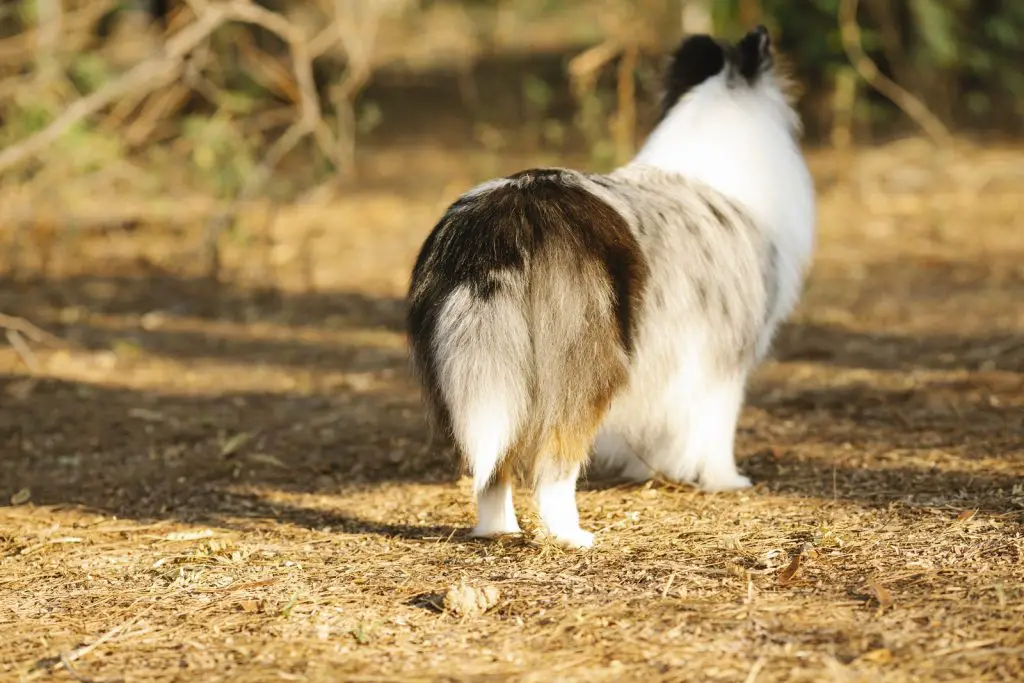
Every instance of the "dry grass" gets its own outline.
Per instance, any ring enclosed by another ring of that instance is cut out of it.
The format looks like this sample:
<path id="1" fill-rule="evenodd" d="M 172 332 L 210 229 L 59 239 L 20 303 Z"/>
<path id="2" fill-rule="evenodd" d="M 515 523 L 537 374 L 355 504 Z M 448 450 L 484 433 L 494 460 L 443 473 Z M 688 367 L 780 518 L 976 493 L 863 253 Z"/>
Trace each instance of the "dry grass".
<path id="1" fill-rule="evenodd" d="M 185 236 L 147 231 L 85 236 L 56 248 L 46 278 L 2 284 L 0 311 L 26 317 L 74 343 L 72 349 L 34 348 L 42 370 L 33 377 L 13 350 L 0 348 L 0 494 L 13 505 L 0 508 L 0 679 L 9 680 L 677 681 L 1020 680 L 1024 675 L 1024 217 L 1019 150 L 965 150 L 953 160 L 909 143 L 857 156 L 844 165 L 824 154 L 815 160 L 822 193 L 822 234 L 818 262 L 803 307 L 780 337 L 777 358 L 757 375 L 742 422 L 738 450 L 758 486 L 740 495 L 706 495 L 680 486 L 592 483 L 580 496 L 582 516 L 599 540 L 591 553 L 565 552 L 530 535 L 489 544 L 464 538 L 470 521 L 467 482 L 455 480 L 448 456 L 430 447 L 405 365 L 401 298 L 409 262 L 441 204 L 469 181 L 439 154 L 403 152 L 392 166 L 396 177 L 431 162 L 431 185 L 415 192 L 356 195 L 324 213 L 284 212 L 271 235 L 227 248 L 232 286 L 191 280 Z M 462 616 L 445 610 L 448 587 L 496 588 Z M 277 292 L 245 285 L 280 282 Z"/>

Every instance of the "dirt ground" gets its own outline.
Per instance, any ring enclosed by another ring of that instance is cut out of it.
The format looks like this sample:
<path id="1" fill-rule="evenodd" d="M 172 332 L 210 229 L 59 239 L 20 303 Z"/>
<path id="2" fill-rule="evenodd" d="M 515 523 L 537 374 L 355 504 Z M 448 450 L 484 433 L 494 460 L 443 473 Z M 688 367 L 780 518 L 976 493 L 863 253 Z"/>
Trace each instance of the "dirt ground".
<path id="1" fill-rule="evenodd" d="M 496 542 L 469 540 L 469 492 L 448 455 L 430 444 L 406 363 L 402 298 L 414 252 L 446 202 L 479 178 L 538 162 L 522 157 L 448 159 L 443 149 L 424 147 L 379 152 L 368 166 L 366 187 L 327 207 L 293 207 L 227 241 L 222 285 L 197 277 L 194 234 L 145 228 L 72 235 L 58 242 L 41 265 L 37 247 L 22 251 L 21 271 L 0 281 L 0 312 L 26 317 L 69 342 L 68 349 L 31 344 L 38 367 L 33 374 L 10 346 L 0 351 L 0 679 L 14 681 L 760 681 L 1003 681 L 1024 679 L 1024 178 L 1024 152 L 1012 147 L 937 152 L 917 140 L 839 158 L 823 151 L 812 155 L 820 191 L 821 239 L 805 299 L 753 383 L 737 440 L 741 466 L 758 484 L 747 493 L 711 495 L 664 483 L 587 482 L 579 497 L 584 525 L 598 534 L 590 552 L 566 552 L 535 536 L 530 501 L 522 494 L 525 535 Z M 444 592 L 457 585 L 494 588 L 481 615 L 445 609 Z"/>

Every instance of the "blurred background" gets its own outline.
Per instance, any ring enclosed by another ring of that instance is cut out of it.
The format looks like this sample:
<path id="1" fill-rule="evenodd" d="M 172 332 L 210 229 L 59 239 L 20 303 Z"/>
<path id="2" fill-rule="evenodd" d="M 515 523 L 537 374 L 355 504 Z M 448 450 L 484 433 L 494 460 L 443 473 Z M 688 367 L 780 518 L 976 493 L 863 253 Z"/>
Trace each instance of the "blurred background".
<path id="1" fill-rule="evenodd" d="M 892 251 L 891 237 L 925 236 L 927 250 L 958 235 L 999 246 L 1019 223 L 1024 107 L 1024 4 L 984 0 L 260 0 L 3 0 L 0 13 L 0 296 L 11 372 L 42 371 L 46 353 L 59 344 L 107 354 L 109 366 L 143 357 L 230 355 L 225 340 L 203 342 L 219 349 L 196 350 L 194 338 L 217 339 L 211 320 L 241 325 L 232 334 L 255 334 L 253 324 L 278 325 L 280 335 L 379 325 L 399 331 L 410 264 L 422 240 L 449 201 L 478 181 L 537 165 L 564 165 L 602 172 L 628 160 L 654 123 L 665 57 L 685 32 L 711 32 L 736 39 L 758 21 L 770 26 L 786 67 L 800 83 L 805 144 L 821 197 L 822 258 L 848 253 L 853 245 Z M 239 350 L 250 362 L 271 364 L 311 350 L 300 344 Z M 169 332 L 173 325 L 194 327 L 187 342 Z"/>
<path id="2" fill-rule="evenodd" d="M 153 230 L 156 242 L 173 237 L 175 250 L 195 249 L 182 265 L 211 280 L 255 278 L 260 286 L 277 285 L 271 266 L 296 266 L 312 287 L 318 276 L 315 243 L 375 231 L 374 203 L 398 196 L 442 204 L 477 180 L 533 164 L 566 164 L 602 171 L 628 159 L 653 122 L 664 58 L 684 31 L 710 31 L 734 37 L 757 22 L 766 22 L 804 91 L 800 102 L 809 147 L 836 151 L 919 135 L 947 147 L 956 138 L 999 144 L 1024 131 L 1024 4 L 989 0 L 302 0 L 5 0 L 0 7 L 0 194 L 2 265 L 8 274 L 53 274 L 80 265 L 80 241 L 99 231 L 115 241 L 129 231 Z M 313 210 L 365 197 L 368 215 Z M 291 206 L 285 247 L 274 242 L 283 206 Z M 225 259 L 223 240 L 254 247 Z M 432 219 L 424 214 L 417 236 Z"/>

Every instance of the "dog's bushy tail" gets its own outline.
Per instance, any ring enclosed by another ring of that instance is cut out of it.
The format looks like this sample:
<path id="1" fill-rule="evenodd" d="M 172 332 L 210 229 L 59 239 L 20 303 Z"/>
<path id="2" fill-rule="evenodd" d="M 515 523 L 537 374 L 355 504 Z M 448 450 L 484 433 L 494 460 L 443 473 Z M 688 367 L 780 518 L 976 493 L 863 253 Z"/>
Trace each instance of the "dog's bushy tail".
<path id="1" fill-rule="evenodd" d="M 626 382 L 636 312 L 647 274 L 640 248 L 622 216 L 584 187 L 578 175 L 559 170 L 528 171 L 470 192 L 452 205 L 425 242 L 413 272 L 408 323 L 414 363 L 437 424 L 450 434 L 474 477 L 474 488 L 480 492 L 498 473 L 518 469 L 534 479 L 555 477 L 585 461 L 591 440 L 615 392 Z"/>

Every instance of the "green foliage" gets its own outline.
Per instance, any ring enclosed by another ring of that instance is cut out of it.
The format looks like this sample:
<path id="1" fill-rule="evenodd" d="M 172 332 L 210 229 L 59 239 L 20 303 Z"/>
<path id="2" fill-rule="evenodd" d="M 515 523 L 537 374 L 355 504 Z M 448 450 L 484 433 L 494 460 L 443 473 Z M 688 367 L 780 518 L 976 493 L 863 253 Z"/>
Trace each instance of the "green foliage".
<path id="1" fill-rule="evenodd" d="M 120 136 L 112 132 L 104 132 L 84 123 L 78 123 L 57 140 L 49 154 L 47 161 L 52 164 L 59 164 L 71 173 L 82 174 L 98 170 L 123 156 L 124 148 Z M 41 100 L 28 100 L 11 105 L 4 110 L 5 125 L 0 128 L 0 147 L 12 145 L 47 127 L 59 112 L 59 108 Z"/>
<path id="2" fill-rule="evenodd" d="M 227 114 L 241 116 L 246 116 L 251 114 L 257 109 L 259 98 L 248 92 L 237 90 L 223 90 L 218 93 L 217 102 L 218 106 Z"/>
<path id="3" fill-rule="evenodd" d="M 0 128 L 0 146 L 8 146 L 45 128 L 54 118 L 51 108 L 40 102 L 31 101 L 19 102 L 5 112 L 5 125 Z"/>
<path id="4" fill-rule="evenodd" d="M 108 81 L 113 74 L 106 60 L 99 54 L 91 52 L 75 54 L 70 65 L 70 77 L 78 88 L 84 93 L 90 93 L 98 89 Z"/>
<path id="5" fill-rule="evenodd" d="M 71 128 L 55 145 L 54 152 L 57 157 L 62 159 L 63 163 L 68 164 L 74 172 L 83 173 L 100 170 L 119 159 L 123 158 L 126 152 L 120 136 L 113 132 L 108 133 L 97 130 L 81 123 Z"/>
<path id="6" fill-rule="evenodd" d="M 864 48 L 886 73 L 919 96 L 941 116 L 973 120 L 984 125 L 999 109 L 1004 118 L 1014 106 L 1019 120 L 1024 89 L 1024 2 L 999 3 L 982 0 L 887 0 L 883 2 L 861 1 L 858 19 Z M 829 88 L 836 69 L 849 64 L 839 35 L 838 14 L 840 0 L 762 0 L 760 5 L 765 21 L 781 36 L 780 46 L 791 58 L 803 80 L 819 88 Z M 722 0 L 715 4 L 715 18 L 720 30 L 739 30 L 737 23 L 741 0 Z M 892 107 L 886 108 L 889 117 L 893 116 Z"/>
<path id="7" fill-rule="evenodd" d="M 960 46 L 954 25 L 955 19 L 954 13 L 948 4 L 937 0 L 911 0 L 910 6 L 925 47 L 928 60 L 937 66 L 947 67 L 956 66 Z"/>
<path id="8" fill-rule="evenodd" d="M 384 118 L 384 114 L 379 104 L 375 102 L 369 101 L 360 106 L 357 113 L 356 127 L 357 131 L 360 135 L 366 135 L 370 133 L 383 123 Z"/>
<path id="9" fill-rule="evenodd" d="M 1024 0 L 860 0 L 858 18 L 864 49 L 885 73 L 913 93 L 949 124 L 1024 130 Z M 201 84 L 187 110 L 195 115 L 181 119 L 180 109 L 171 109 L 152 137 L 161 141 L 144 152 L 156 155 L 165 141 L 182 136 L 184 145 L 173 145 L 173 153 L 190 155 L 185 179 L 226 199 L 237 195 L 275 135 L 285 126 L 264 115 L 281 107 L 282 89 L 243 59 L 242 40 L 254 41 L 252 28 L 236 21 L 215 31 L 208 46 L 212 57 L 203 62 Z M 811 115 L 829 111 L 831 93 L 839 73 L 851 69 L 840 36 L 838 17 L 841 0 L 705 0 L 719 33 L 735 37 L 758 15 L 769 26 L 813 101 L 806 111 Z M 543 149 L 558 149 L 579 139 L 589 151 L 594 169 L 612 166 L 616 155 L 609 126 L 618 108 L 608 66 L 594 88 L 576 95 L 575 121 L 569 122 L 558 99 L 565 84 L 527 73 L 518 83 L 524 133 Z M 64 73 L 45 84 L 31 78 L 38 57 L 29 51 L 19 72 L 26 75 L 26 88 L 0 104 L 0 148 L 12 145 L 45 128 L 77 95 L 93 93 L 117 77 L 116 57 L 103 47 L 104 36 L 97 31 L 82 53 L 60 52 L 58 68 Z M 585 31 L 613 31 L 606 17 L 619 15 L 665 28 L 658 36 L 675 35 L 678 23 L 667 24 L 666 13 L 679 11 L 682 2 L 671 0 L 524 0 L 503 5 L 526 25 L 557 27 L 557 39 L 576 50 Z M 75 172 L 87 173 L 129 155 L 120 136 L 103 121 L 109 109 L 70 129 L 56 144 L 45 163 L 60 163 Z M 905 118 L 883 96 L 862 94 L 855 108 L 858 128 Z M 393 113 L 368 100 L 356 108 L 356 134 L 367 135 Z M 3 6 L 15 31 L 36 25 L 37 0 L 16 0 Z M 461 0 L 472 12 L 483 40 L 487 21 L 494 21 L 501 0 Z M 660 85 L 661 62 L 644 58 L 638 68 L 641 93 L 656 93 Z M 294 155 L 309 154 L 302 172 L 318 178 L 332 171 L 331 164 L 310 145 L 297 148 Z M 513 144 L 507 136 L 488 130 L 480 135 L 488 149 L 503 150 Z M 287 48 L 265 35 L 256 43 L 275 58 L 287 55 Z M 114 112 L 119 124 L 130 125 L 145 107 L 128 107 Z M 318 62 L 320 84 L 334 77 L 326 57 Z M 138 10 L 138 2 L 123 0 L 115 11 Z M 597 43 L 608 36 L 588 34 L 585 42 Z M 275 179 L 274 190 L 287 191 L 285 180 Z M 573 17 L 573 21 L 555 21 L 558 15 Z M 140 153 L 138 141 L 130 154 Z"/>
<path id="10" fill-rule="evenodd" d="M 525 113 L 524 127 L 526 134 L 532 137 L 535 144 L 539 144 L 545 148 L 558 148 L 564 145 L 566 137 L 566 124 L 550 115 L 552 106 L 556 94 L 555 89 L 551 83 L 533 74 L 527 74 L 521 81 L 521 97 Z"/>
<path id="11" fill-rule="evenodd" d="M 964 48 L 965 65 L 980 82 L 998 85 L 1014 104 L 1013 114 L 1018 118 L 1024 117 L 1024 71 L 1021 67 L 1024 62 L 1024 3 L 1006 3 L 999 13 L 984 18 L 980 23 L 980 30 Z M 992 109 L 991 88 L 977 88 L 968 94 L 968 102 L 986 113 Z"/>
<path id="12" fill-rule="evenodd" d="M 554 98 L 554 91 L 552 86 L 544 80 L 532 74 L 528 74 L 523 78 L 522 86 L 523 99 L 527 108 L 527 115 L 532 118 L 539 118 L 544 116 Z"/>
<path id="13" fill-rule="evenodd" d="M 21 23 L 25 26 L 31 26 L 37 24 L 37 3 L 33 0 L 21 0 L 17 5 L 17 9 L 16 13 Z"/>
<path id="14" fill-rule="evenodd" d="M 583 135 L 590 153 L 590 163 L 593 170 L 600 171 L 608 170 L 614 166 L 616 159 L 616 151 L 609 132 L 608 123 L 614 115 L 613 93 L 595 88 L 580 99 L 577 120 L 580 131 Z"/>
<path id="15" fill-rule="evenodd" d="M 256 169 L 255 141 L 244 138 L 240 128 L 227 112 L 223 111 L 211 117 L 194 116 L 186 119 L 183 125 L 184 138 L 192 144 L 191 169 L 196 180 L 219 197 L 228 199 L 237 196 L 249 176 Z"/>

